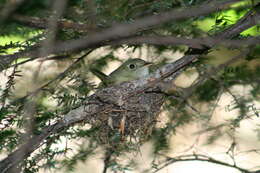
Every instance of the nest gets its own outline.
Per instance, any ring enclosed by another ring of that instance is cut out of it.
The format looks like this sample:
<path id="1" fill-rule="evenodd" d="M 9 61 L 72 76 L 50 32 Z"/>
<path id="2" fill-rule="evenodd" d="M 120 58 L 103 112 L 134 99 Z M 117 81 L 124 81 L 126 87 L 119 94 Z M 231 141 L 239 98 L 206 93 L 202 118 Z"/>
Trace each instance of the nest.
<path id="1" fill-rule="evenodd" d="M 86 102 L 85 107 L 90 107 L 91 105 L 92 109 L 97 109 L 97 113 L 87 117 L 86 121 L 91 124 L 93 129 L 97 129 L 94 134 L 95 138 L 101 143 L 109 144 L 114 143 L 120 141 L 126 141 L 126 139 L 136 139 L 140 142 L 146 140 L 149 135 L 150 135 L 153 128 L 157 121 L 157 118 L 164 100 L 164 96 L 162 93 L 158 92 L 158 88 L 153 88 L 148 91 L 140 93 L 134 93 L 133 87 L 126 83 L 126 84 L 115 87 L 106 88 L 96 92 L 95 94 L 91 96 L 89 100 Z"/>

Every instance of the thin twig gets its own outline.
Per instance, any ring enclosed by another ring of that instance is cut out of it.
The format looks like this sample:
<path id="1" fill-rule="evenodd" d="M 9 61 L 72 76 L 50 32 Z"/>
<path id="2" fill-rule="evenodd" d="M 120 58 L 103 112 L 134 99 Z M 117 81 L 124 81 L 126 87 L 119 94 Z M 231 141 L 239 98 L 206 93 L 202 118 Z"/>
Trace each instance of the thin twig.
<path id="1" fill-rule="evenodd" d="M 162 163 L 156 168 L 154 169 L 156 170 L 151 173 L 155 173 L 170 165 L 171 165 L 177 162 L 190 161 L 200 161 L 212 163 L 219 165 L 220 165 L 228 167 L 234 168 L 244 173 L 252 173 L 255 171 L 248 171 L 248 170 L 233 164 L 230 164 L 226 162 L 224 162 L 220 160 L 215 159 L 212 157 L 200 154 L 192 154 L 190 155 L 183 155 L 175 157 L 172 157 L 164 156 L 166 159 L 166 161 Z"/>

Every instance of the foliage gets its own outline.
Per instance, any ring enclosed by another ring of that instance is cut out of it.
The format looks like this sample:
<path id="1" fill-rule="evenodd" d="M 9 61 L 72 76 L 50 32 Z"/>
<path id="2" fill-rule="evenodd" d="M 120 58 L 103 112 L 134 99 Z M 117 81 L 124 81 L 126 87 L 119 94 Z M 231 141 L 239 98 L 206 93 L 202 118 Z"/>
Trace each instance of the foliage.
<path id="1" fill-rule="evenodd" d="M 13 11 L 8 18 L 2 19 L 0 14 L 0 53 L 3 60 L 6 55 L 18 54 L 18 58 L 10 63 L 11 74 L 7 75 L 7 81 L 0 85 L 0 98 L 1 102 L 0 109 L 0 154 L 11 154 L 19 144 L 27 141 L 30 136 L 41 134 L 44 128 L 63 117 L 68 112 L 84 104 L 90 94 L 96 91 L 96 87 L 92 81 L 93 75 L 89 72 L 92 67 L 102 71 L 112 62 L 123 61 L 121 57 L 117 57 L 114 52 L 123 49 L 134 52 L 143 51 L 144 47 L 153 50 L 153 59 L 164 63 L 172 58 L 164 56 L 165 52 L 179 52 L 184 53 L 191 48 L 186 45 L 150 45 L 136 44 L 118 45 L 112 42 L 119 38 L 108 40 L 85 50 L 76 50 L 69 52 L 61 52 L 49 56 L 45 61 L 53 61 L 62 67 L 66 66 L 66 70 L 46 79 L 38 77 L 42 71 L 30 72 L 39 85 L 21 98 L 16 98 L 16 82 L 26 80 L 21 66 L 41 56 L 25 53 L 40 49 L 51 30 L 51 19 L 56 13 L 51 10 L 56 1 L 46 0 L 28 0 Z M 227 124 L 235 128 L 244 120 L 259 115 L 259 110 L 254 106 L 255 101 L 259 101 L 260 86 L 259 81 L 260 72 L 259 53 L 259 45 L 254 45 L 235 48 L 229 46 L 229 50 L 239 50 L 245 47 L 250 50 L 247 57 L 236 66 L 227 65 L 215 73 L 210 75 L 210 70 L 214 70 L 219 67 L 216 63 L 208 69 L 198 69 L 197 71 L 203 70 L 197 80 L 202 79 L 198 86 L 194 84 L 178 93 L 178 99 L 169 95 L 166 103 L 163 108 L 170 120 L 166 123 L 166 127 L 153 129 L 148 138 L 153 141 L 155 157 L 169 149 L 169 136 L 176 133 L 177 129 L 195 121 L 206 122 L 212 117 L 211 113 L 194 116 L 187 109 L 189 95 L 181 94 L 184 92 L 189 94 L 190 89 L 194 89 L 190 100 L 201 103 L 207 103 L 214 109 L 214 102 L 218 101 L 220 95 L 224 93 L 230 93 L 234 86 L 250 86 L 250 95 L 236 95 L 231 93 L 234 102 L 229 105 L 231 110 L 238 109 L 240 114 Z M 153 15 L 158 15 L 163 12 L 184 8 L 188 9 L 197 5 L 206 4 L 208 0 L 164 0 L 160 1 L 150 0 L 95 0 L 91 1 L 81 0 L 69 0 L 66 7 L 59 25 L 54 40 L 58 43 L 89 37 L 119 23 L 133 23 L 140 18 Z M 72 127 L 67 128 L 47 138 L 36 153 L 24 160 L 20 165 L 23 172 L 37 172 L 42 169 L 56 170 L 65 166 L 66 170 L 73 172 L 77 163 L 85 161 L 93 156 L 100 146 L 96 134 L 97 129 L 89 127 L 83 122 Z M 228 28 L 237 22 L 257 3 L 249 1 L 243 1 L 227 10 L 221 10 L 197 17 L 191 17 L 185 20 L 171 21 L 134 33 L 134 36 L 172 36 L 182 38 L 198 38 L 211 36 Z M 116 159 L 121 153 L 134 152 L 138 153 L 140 144 L 128 142 L 124 144 L 117 146 L 118 152 L 113 155 Z M 208 144 L 212 144 L 223 135 L 221 128 L 214 128 L 208 125 L 204 133 L 212 134 L 208 136 Z M 108 166 L 114 171 L 121 171 L 132 170 L 134 165 L 130 161 L 126 164 L 121 164 L 114 158 Z M 235 39 L 245 40 L 256 37 L 259 33 L 259 28 L 254 26 L 236 36 Z M 77 58 L 89 50 L 106 46 L 107 53 L 93 57 Z M 75 149 L 68 146 L 56 147 L 60 144 L 71 142 L 77 143 Z M 16 17 L 16 15 L 33 17 L 30 22 L 26 22 Z M 111 134 L 112 142 L 121 140 L 120 134 Z M 191 65 L 198 68 L 208 62 L 202 60 Z M 8 1 L 0 1 L 0 8 L 4 9 Z M 33 19 L 42 20 L 42 24 L 37 23 L 33 24 Z M 7 43 L 1 40 L 5 38 L 9 39 Z M 19 38 L 19 41 L 13 41 L 12 38 Z M 222 48 L 214 47 L 211 51 Z M 163 57 L 159 61 L 155 57 Z M 68 62 L 64 60 L 58 57 L 64 57 Z M 74 59 L 80 59 L 76 64 Z M 253 65 L 252 61 L 258 62 Z M 78 29 L 84 25 L 83 29 Z M 29 104 L 29 108 L 25 106 Z M 81 139 L 82 143 L 78 143 Z"/>

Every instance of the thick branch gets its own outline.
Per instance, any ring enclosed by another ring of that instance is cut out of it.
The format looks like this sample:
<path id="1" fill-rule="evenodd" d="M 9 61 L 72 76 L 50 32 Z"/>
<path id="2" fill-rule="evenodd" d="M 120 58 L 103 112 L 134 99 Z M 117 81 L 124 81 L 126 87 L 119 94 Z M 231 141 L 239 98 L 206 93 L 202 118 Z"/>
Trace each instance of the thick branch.
<path id="1" fill-rule="evenodd" d="M 202 49 L 206 47 L 211 47 L 214 45 L 218 45 L 235 48 L 238 48 L 246 46 L 258 45 L 260 42 L 260 37 L 253 37 L 245 39 L 238 39 L 234 40 L 221 38 L 217 37 L 213 37 L 195 38 L 192 39 L 179 37 L 169 36 L 162 36 L 158 35 L 156 36 L 137 36 L 115 41 L 114 43 L 109 43 L 109 45 L 113 45 L 132 44 L 140 44 L 161 45 L 169 46 L 180 45 L 185 45 L 191 48 Z"/>
<path id="2" fill-rule="evenodd" d="M 132 35 L 136 32 L 142 31 L 148 28 L 154 27 L 167 22 L 171 21 L 175 21 L 208 14 L 219 10 L 228 9 L 230 5 L 241 0 L 227 0 L 225 1 L 219 1 L 211 3 L 206 5 L 202 5 L 190 8 L 175 10 L 167 12 L 152 16 L 145 17 L 137 20 L 130 24 L 119 24 L 115 25 L 110 28 L 96 34 L 89 35 L 88 37 L 76 40 L 73 40 L 62 43 L 57 43 L 54 48 L 50 50 L 45 52 L 45 54 L 41 54 L 41 56 L 46 56 L 52 53 L 57 53 L 75 51 L 84 49 L 91 48 L 104 44 L 104 42 L 113 41 L 117 39 L 121 39 L 128 36 Z M 18 58 L 15 53 L 14 55 L 0 56 L 1 63 L 0 70 L 1 71 L 6 68 L 13 61 Z M 38 48 L 37 50 L 33 50 L 29 52 L 30 57 L 38 57 L 40 52 Z"/>
<path id="3" fill-rule="evenodd" d="M 171 21 L 175 21 L 193 17 L 197 17 L 203 15 L 223 9 L 228 9 L 230 5 L 240 0 L 228 0 L 223 2 L 223 1 L 219 2 L 219 1 L 205 5 L 203 5 L 196 7 L 189 8 L 182 10 L 175 10 L 168 12 L 163 13 L 156 15 L 142 18 L 136 21 L 131 24 L 119 24 L 112 27 L 102 32 L 77 40 L 70 41 L 63 43 L 58 44 L 54 52 L 48 52 L 50 53 L 54 53 L 66 51 L 71 51 L 75 50 L 84 49 L 88 47 L 94 46 L 105 41 L 113 39 L 122 37 L 126 37 L 137 31 L 142 31 L 150 27 L 158 26 L 159 25 Z"/>

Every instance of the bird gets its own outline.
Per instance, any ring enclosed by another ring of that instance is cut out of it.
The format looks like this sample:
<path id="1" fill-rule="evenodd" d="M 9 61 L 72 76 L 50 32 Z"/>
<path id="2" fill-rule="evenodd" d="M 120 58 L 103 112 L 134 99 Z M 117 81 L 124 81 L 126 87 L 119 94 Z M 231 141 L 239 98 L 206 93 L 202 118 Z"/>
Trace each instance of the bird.
<path id="1" fill-rule="evenodd" d="M 100 88 L 109 87 L 113 85 L 117 85 L 126 82 L 139 79 L 145 77 L 146 77 L 150 74 L 153 63 L 137 58 L 133 58 L 135 59 L 129 59 L 108 75 L 107 75 L 100 71 L 95 69 L 91 69 L 91 72 L 95 75 L 101 80 L 101 84 L 97 87 Z M 126 119 L 126 115 L 122 115 L 122 116 L 119 121 L 118 127 L 120 134 L 124 136 L 125 131 Z M 114 125 L 113 125 L 115 121 L 111 116 L 108 116 L 108 126 L 112 129 L 114 129 Z"/>
<path id="2" fill-rule="evenodd" d="M 126 61 L 116 69 L 108 75 L 107 75 L 100 71 L 96 69 L 90 69 L 92 73 L 98 77 L 102 82 L 100 86 L 98 87 L 108 87 L 112 85 L 116 85 L 121 83 L 124 82 L 135 80 L 145 77 L 147 77 L 151 72 L 151 65 L 153 65 L 153 63 L 137 58 L 131 58 Z"/>

